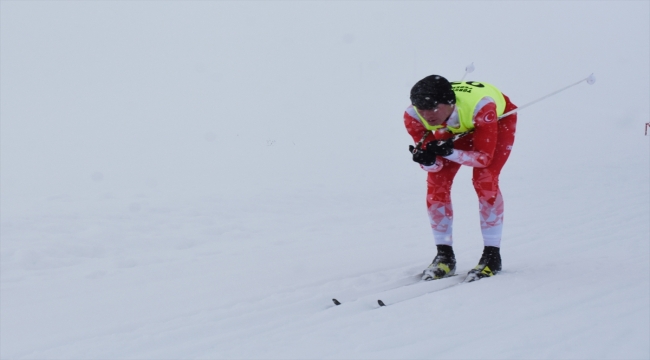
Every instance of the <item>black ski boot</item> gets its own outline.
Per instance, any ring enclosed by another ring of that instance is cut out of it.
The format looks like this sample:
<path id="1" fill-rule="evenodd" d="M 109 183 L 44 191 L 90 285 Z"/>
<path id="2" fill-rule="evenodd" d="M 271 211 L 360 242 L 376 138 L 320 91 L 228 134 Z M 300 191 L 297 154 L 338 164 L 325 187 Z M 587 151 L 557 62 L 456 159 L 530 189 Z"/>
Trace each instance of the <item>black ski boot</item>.
<path id="1" fill-rule="evenodd" d="M 483 253 L 478 265 L 474 269 L 470 270 L 466 279 L 465 278 L 465 282 L 470 282 L 484 278 L 493 276 L 500 272 L 502 268 L 502 264 L 500 254 L 500 248 L 489 246 L 485 246 Z"/>
<path id="2" fill-rule="evenodd" d="M 456 266 L 456 260 L 451 246 L 445 245 L 437 245 L 437 254 L 432 263 L 428 268 L 424 270 L 422 277 L 423 280 L 435 280 L 451 276 L 455 274 Z"/>

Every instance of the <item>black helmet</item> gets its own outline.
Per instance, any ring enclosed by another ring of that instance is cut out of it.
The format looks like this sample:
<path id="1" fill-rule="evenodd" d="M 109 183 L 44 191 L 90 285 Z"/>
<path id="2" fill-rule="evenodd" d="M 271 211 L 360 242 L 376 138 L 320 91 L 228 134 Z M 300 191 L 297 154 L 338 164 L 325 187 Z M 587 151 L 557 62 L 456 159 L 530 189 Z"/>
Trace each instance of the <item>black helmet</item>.
<path id="1" fill-rule="evenodd" d="M 410 95 L 411 103 L 418 109 L 427 110 L 434 109 L 439 104 L 455 104 L 456 100 L 455 95 L 448 80 L 441 76 L 437 75 L 430 75 L 417 82 L 412 88 Z"/>

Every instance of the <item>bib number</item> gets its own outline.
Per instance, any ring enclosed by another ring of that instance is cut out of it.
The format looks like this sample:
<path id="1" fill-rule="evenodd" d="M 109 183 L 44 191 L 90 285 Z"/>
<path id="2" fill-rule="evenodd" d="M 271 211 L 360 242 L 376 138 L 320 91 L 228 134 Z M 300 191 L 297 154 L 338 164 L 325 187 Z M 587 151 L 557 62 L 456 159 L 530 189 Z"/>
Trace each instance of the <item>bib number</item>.
<path id="1" fill-rule="evenodd" d="M 465 82 L 453 82 L 451 83 L 452 89 L 453 91 L 458 92 L 462 92 L 471 93 L 473 88 L 483 88 L 486 86 L 485 85 L 479 82 L 472 81 L 469 81 Z"/>

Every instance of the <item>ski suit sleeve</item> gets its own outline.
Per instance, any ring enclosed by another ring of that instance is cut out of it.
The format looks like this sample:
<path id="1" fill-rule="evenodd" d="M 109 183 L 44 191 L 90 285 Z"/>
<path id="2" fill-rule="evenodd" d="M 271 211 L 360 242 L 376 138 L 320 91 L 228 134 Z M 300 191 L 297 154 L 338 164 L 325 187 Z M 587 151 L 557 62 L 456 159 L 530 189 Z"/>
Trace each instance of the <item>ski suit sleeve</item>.
<path id="1" fill-rule="evenodd" d="M 415 144 L 419 142 L 425 134 L 426 130 L 420 121 L 410 115 L 408 110 L 412 108 L 410 107 L 404 113 L 403 117 L 406 129 L 409 134 L 413 139 Z M 443 166 L 443 162 L 439 159 L 437 159 L 433 165 L 429 166 L 419 165 L 422 169 L 428 172 L 437 172 L 441 170 Z M 429 134 L 425 143 L 434 140 L 434 134 Z"/>
<path id="2" fill-rule="evenodd" d="M 448 160 L 464 165 L 479 168 L 483 168 L 489 166 L 492 160 L 496 147 L 498 132 L 498 119 L 496 109 L 496 105 L 494 101 L 489 101 L 479 109 L 474 116 L 473 120 L 475 128 L 473 135 L 473 151 L 466 150 L 454 149 L 452 154 L 444 157 Z"/>

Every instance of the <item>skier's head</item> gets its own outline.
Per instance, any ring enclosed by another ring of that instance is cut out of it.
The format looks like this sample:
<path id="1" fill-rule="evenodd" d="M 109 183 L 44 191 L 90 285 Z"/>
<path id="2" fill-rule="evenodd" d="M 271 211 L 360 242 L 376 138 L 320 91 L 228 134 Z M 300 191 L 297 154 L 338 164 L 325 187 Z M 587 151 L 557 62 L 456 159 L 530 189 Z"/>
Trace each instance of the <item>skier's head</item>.
<path id="1" fill-rule="evenodd" d="M 456 97 L 448 80 L 441 76 L 437 75 L 430 75 L 417 82 L 412 88 L 410 95 L 411 102 L 420 118 L 427 129 L 431 130 L 447 121 L 453 110 L 453 106 L 456 102 Z"/>
<path id="2" fill-rule="evenodd" d="M 441 76 L 437 75 L 430 75 L 417 82 L 412 88 L 410 95 L 411 103 L 419 110 L 433 110 L 440 104 L 445 104 L 450 105 L 455 104 L 456 100 L 455 95 L 448 80 Z"/>

